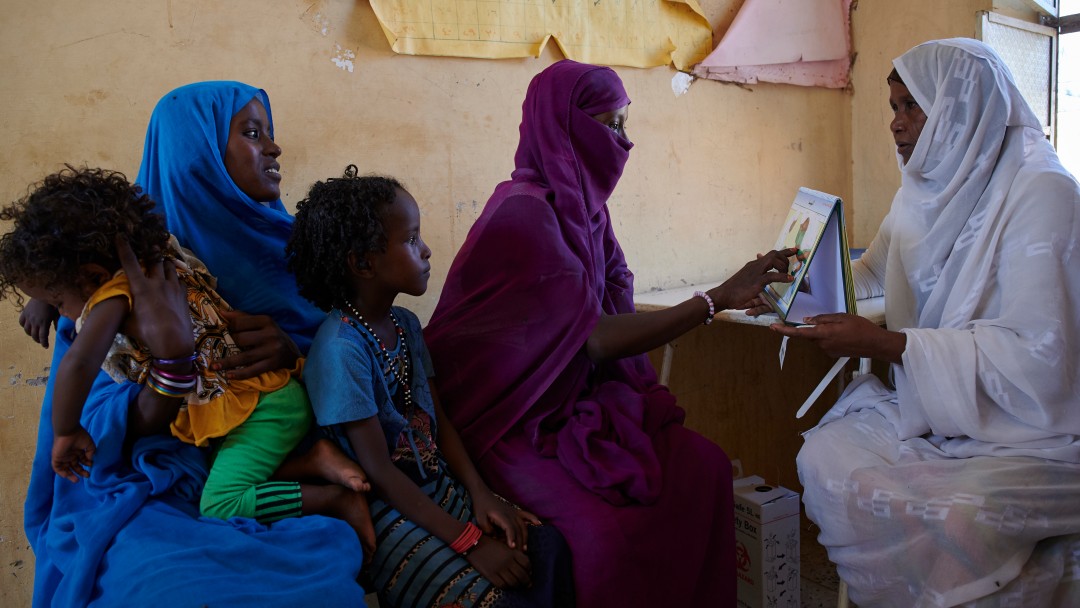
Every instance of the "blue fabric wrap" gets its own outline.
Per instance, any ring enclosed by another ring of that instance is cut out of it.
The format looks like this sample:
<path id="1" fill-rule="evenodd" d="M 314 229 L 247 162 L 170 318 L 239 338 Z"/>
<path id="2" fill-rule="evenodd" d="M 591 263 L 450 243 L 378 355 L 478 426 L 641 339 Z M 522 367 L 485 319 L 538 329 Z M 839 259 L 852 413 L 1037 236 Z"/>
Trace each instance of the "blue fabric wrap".
<path id="1" fill-rule="evenodd" d="M 155 202 L 181 245 L 193 251 L 218 279 L 218 292 L 238 311 L 271 316 L 305 354 L 324 314 L 299 295 L 293 275 L 286 268 L 284 248 L 294 223 L 280 200 L 264 204 L 255 201 L 237 187 L 225 168 L 224 159 L 232 116 L 256 97 L 265 107 L 273 136 L 273 117 L 266 92 L 238 82 L 219 81 L 188 84 L 169 93 L 158 102 L 150 120 L 137 182 Z"/>
<path id="2" fill-rule="evenodd" d="M 355 581 L 361 566 L 362 550 L 356 536 L 344 521 L 318 516 L 282 520 L 269 527 L 247 518 L 217 520 L 198 516 L 198 495 L 208 470 L 204 451 L 165 435 L 139 439 L 126 455 L 124 445 L 128 407 L 141 387 L 131 383 L 117 384 L 103 372 L 98 376 L 83 413 L 82 423 L 96 442 L 97 450 L 89 478 L 74 484 L 55 475 L 51 467 L 51 398 L 55 376 L 50 377 L 43 405 L 24 518 L 26 533 L 36 556 L 33 606 L 153 606 L 157 608 L 201 606 L 364 606 L 364 591 Z M 53 370 L 70 345 L 73 324 L 64 318 L 56 334 Z"/>

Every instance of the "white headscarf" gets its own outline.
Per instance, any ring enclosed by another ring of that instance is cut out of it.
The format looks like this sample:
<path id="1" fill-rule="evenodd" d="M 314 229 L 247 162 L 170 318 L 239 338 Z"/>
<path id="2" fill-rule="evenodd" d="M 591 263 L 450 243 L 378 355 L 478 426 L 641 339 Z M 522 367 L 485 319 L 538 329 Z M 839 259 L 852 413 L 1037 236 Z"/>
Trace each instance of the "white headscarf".
<path id="1" fill-rule="evenodd" d="M 960 455 L 1008 451 L 1080 463 L 1080 281 L 1071 278 L 1072 255 L 1080 233 L 1080 190 L 1043 136 L 1040 123 L 1021 96 L 1001 58 L 985 44 L 971 39 L 952 39 L 921 44 L 894 61 L 898 74 L 928 117 L 908 163 L 902 165 L 902 184 L 877 241 L 888 250 L 885 272 L 886 313 L 889 328 L 907 333 L 907 347 L 897 379 L 902 438 L 931 433 L 946 438 L 944 447 Z"/>

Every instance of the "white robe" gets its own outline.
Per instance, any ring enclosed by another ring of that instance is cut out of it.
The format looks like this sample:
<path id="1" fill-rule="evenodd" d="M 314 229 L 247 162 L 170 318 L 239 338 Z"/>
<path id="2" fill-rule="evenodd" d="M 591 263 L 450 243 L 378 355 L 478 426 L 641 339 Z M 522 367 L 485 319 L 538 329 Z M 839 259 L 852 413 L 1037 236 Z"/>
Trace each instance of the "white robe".
<path id="1" fill-rule="evenodd" d="M 977 600 L 980 606 L 1080 606 L 1080 283 L 1070 271 L 1080 231 L 1080 187 L 1061 165 L 997 55 L 979 42 L 960 39 L 922 44 L 894 62 L 901 77 L 928 117 L 885 222 L 862 260 L 853 267 L 861 296 L 885 290 L 887 327 L 906 334 L 902 365 L 892 365 L 896 391 L 870 376 L 854 382 L 817 427 L 809 432 L 798 460 L 807 513 L 821 528 L 820 537 L 859 606 L 954 606 Z"/>

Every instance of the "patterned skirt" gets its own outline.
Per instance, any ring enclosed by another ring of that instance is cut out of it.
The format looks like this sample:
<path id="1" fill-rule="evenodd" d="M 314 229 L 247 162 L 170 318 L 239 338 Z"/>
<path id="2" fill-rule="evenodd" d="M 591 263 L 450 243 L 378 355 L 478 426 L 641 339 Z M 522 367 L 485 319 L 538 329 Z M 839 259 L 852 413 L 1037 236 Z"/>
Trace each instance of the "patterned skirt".
<path id="1" fill-rule="evenodd" d="M 450 549 L 447 544 L 409 520 L 383 500 L 372 496 L 370 510 L 376 534 L 377 547 L 371 563 L 361 575 L 361 584 L 367 589 L 377 591 L 381 608 L 572 608 L 575 604 L 569 548 L 560 533 L 552 526 L 529 526 L 528 543 L 533 585 L 526 589 L 498 589 L 473 568 L 465 558 Z M 417 480 L 421 490 L 445 511 L 460 521 L 477 521 L 473 518 L 471 499 L 464 487 L 446 473 L 446 465 L 440 458 L 434 471 L 428 470 L 427 479 Z M 418 476 L 415 461 L 398 461 L 401 469 L 411 478 Z"/>

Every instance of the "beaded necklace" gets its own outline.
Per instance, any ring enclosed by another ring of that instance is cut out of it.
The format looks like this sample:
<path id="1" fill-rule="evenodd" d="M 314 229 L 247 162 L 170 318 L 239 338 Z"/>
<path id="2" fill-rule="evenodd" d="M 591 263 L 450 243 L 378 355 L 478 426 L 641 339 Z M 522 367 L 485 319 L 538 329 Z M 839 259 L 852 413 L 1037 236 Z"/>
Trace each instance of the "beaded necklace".
<path id="1" fill-rule="evenodd" d="M 375 342 L 379 349 L 379 353 L 385 366 L 383 372 L 385 376 L 389 375 L 396 381 L 400 390 L 396 393 L 402 396 L 399 412 L 409 421 L 413 412 L 413 402 L 411 394 L 410 377 L 410 369 L 411 365 L 405 332 L 399 323 L 392 310 L 388 311 L 394 326 L 400 348 L 400 354 L 396 357 L 392 357 L 385 345 L 365 319 L 353 306 L 350 302 L 346 301 L 347 311 L 359 322 L 360 326 L 346 315 L 341 318 L 359 332 L 363 328 Z"/>

